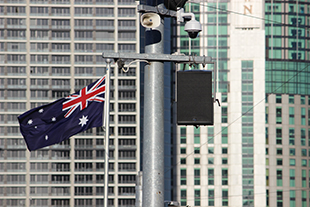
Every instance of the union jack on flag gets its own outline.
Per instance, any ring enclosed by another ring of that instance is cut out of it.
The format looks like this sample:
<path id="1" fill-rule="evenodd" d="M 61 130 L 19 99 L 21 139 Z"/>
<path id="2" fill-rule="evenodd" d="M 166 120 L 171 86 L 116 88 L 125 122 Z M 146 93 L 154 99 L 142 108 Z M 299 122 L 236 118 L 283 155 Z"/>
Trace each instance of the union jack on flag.
<path id="1" fill-rule="evenodd" d="M 49 104 L 32 109 L 19 116 L 18 119 L 20 126 L 20 130 L 30 151 L 38 149 L 59 143 L 69 138 L 74 135 L 94 127 L 101 127 L 103 124 L 103 114 L 105 99 L 105 84 L 106 79 L 105 76 L 85 87 L 79 91 L 69 96 L 55 101 Z"/>
<path id="2" fill-rule="evenodd" d="M 66 99 L 70 99 L 69 100 L 63 103 L 62 111 L 63 110 L 64 111 L 70 109 L 65 115 L 65 118 L 69 117 L 72 113 L 73 111 L 79 107 L 80 107 L 80 111 L 84 109 L 88 106 L 88 102 L 92 101 L 103 102 L 106 100 L 102 97 L 97 96 L 104 93 L 105 93 L 105 84 L 104 86 L 105 80 L 105 76 L 100 79 L 88 90 L 88 86 L 87 86 L 80 90 L 78 94 L 73 94 L 68 96 Z"/>

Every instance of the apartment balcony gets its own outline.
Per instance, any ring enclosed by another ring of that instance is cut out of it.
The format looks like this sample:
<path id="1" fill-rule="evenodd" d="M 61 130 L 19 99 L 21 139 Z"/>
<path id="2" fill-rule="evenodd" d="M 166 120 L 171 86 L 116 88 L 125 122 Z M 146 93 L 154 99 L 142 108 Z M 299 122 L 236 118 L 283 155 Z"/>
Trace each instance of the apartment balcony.
<path id="1" fill-rule="evenodd" d="M 70 196 L 70 193 L 52 193 L 52 196 Z"/>
<path id="2" fill-rule="evenodd" d="M 75 13 L 74 16 L 77 17 L 93 17 L 93 14 L 92 13 L 80 14 Z"/>
<path id="3" fill-rule="evenodd" d="M 30 64 L 49 64 L 49 61 L 45 60 L 47 61 L 30 61 Z"/>
<path id="4" fill-rule="evenodd" d="M 49 16 L 49 13 L 30 13 L 30 16 Z M 46 4 L 48 2 L 43 2 L 42 0 L 42 4 Z M 40 1 L 35 1 L 38 2 L 39 2 Z M 38 3 L 38 4 L 39 4 L 40 3 Z"/>
<path id="5" fill-rule="evenodd" d="M 70 0 L 54 0 L 50 2 L 52 3 L 50 4 L 70 4 Z M 44 1 L 45 0 L 43 0 L 43 1 Z"/>
<path id="6" fill-rule="evenodd" d="M 49 26 L 47 25 L 30 25 L 30 28 L 33 29 L 49 29 Z M 36 14 L 35 16 L 37 16 Z"/>
<path id="7" fill-rule="evenodd" d="M 98 29 L 107 30 L 115 30 L 115 27 L 113 26 L 96 26 L 97 31 Z"/>
<path id="8" fill-rule="evenodd" d="M 70 85 L 52 85 L 52 89 L 66 89 L 70 90 L 71 89 Z"/>
<path id="9" fill-rule="evenodd" d="M 67 41 L 72 39 L 69 37 L 52 37 L 52 40 L 61 41 Z M 40 40 L 47 40 L 50 38 L 43 38 Z"/>
<path id="10" fill-rule="evenodd" d="M 134 150 L 137 149 L 137 146 L 135 145 L 120 145 L 119 144 L 118 149 Z"/>
<path id="11" fill-rule="evenodd" d="M 96 37 L 96 40 L 99 41 L 114 41 L 115 40 L 113 36 L 113 38 L 101 37 Z"/>
<path id="12" fill-rule="evenodd" d="M 136 157 L 119 157 L 119 160 L 135 160 L 138 158 Z"/>
<path id="13" fill-rule="evenodd" d="M 52 13 L 51 16 L 70 16 L 70 13 Z"/>
<path id="14" fill-rule="evenodd" d="M 7 88 L 10 89 L 27 89 L 27 86 L 25 85 L 7 85 Z"/>
<path id="15" fill-rule="evenodd" d="M 26 160 L 26 157 L 10 157 L 8 156 L 6 160 Z"/>
<path id="16" fill-rule="evenodd" d="M 7 61 L 8 64 L 26 64 L 26 61 L 21 61 L 15 60 L 17 61 Z"/>
<path id="17" fill-rule="evenodd" d="M 92 30 L 93 28 L 93 26 L 91 25 L 88 25 L 84 26 L 74 26 L 74 29 L 79 29 Z M 98 27 L 97 26 L 97 28 L 98 28 Z"/>
<path id="18" fill-rule="evenodd" d="M 61 29 L 70 30 L 71 28 L 71 26 L 63 25 L 52 25 L 52 29 Z"/>
<path id="19" fill-rule="evenodd" d="M 28 27 L 25 25 L 7 25 L 7 29 L 25 29 Z"/>
<path id="20" fill-rule="evenodd" d="M 30 85 L 30 88 L 33 89 L 49 89 L 50 88 L 49 85 Z"/>
<path id="21" fill-rule="evenodd" d="M 126 30 L 135 31 L 136 29 L 136 27 L 132 26 L 118 26 L 118 30 Z"/>
<path id="22" fill-rule="evenodd" d="M 71 64 L 71 61 L 52 61 L 52 64 Z"/>
<path id="23" fill-rule="evenodd" d="M 118 89 L 123 90 L 127 89 L 130 90 L 135 90 L 137 87 L 134 85 L 124 85 L 120 86 L 119 84 Z"/>
<path id="24" fill-rule="evenodd" d="M 8 52 L 26 52 L 26 49 L 7 49 Z"/>
<path id="25" fill-rule="evenodd" d="M 122 100 L 136 100 L 136 97 L 120 97 L 117 99 Z"/>
<path id="26" fill-rule="evenodd" d="M 26 0 L 8 0 L 7 3 L 18 4 L 25 4 L 26 2 Z M 3 2 L 2 0 L 1 2 Z"/>

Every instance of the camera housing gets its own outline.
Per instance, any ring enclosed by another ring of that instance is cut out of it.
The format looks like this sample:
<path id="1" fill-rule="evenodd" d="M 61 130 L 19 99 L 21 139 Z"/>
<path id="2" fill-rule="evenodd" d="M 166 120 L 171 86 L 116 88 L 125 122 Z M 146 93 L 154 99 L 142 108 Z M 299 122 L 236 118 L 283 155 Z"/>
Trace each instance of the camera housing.
<path id="1" fill-rule="evenodd" d="M 202 29 L 200 22 L 199 23 L 196 19 L 195 21 L 195 15 L 192 13 L 185 13 L 183 8 L 179 8 L 177 11 L 177 22 L 184 22 L 184 19 L 191 19 L 187 22 L 186 22 L 184 30 L 188 33 L 189 37 L 193 39 L 197 37 L 200 31 L 201 33 Z"/>
<path id="2" fill-rule="evenodd" d="M 193 19 L 192 19 L 186 23 L 184 29 L 188 34 L 190 38 L 195 39 L 202 30 L 201 25 L 197 20 Z"/>

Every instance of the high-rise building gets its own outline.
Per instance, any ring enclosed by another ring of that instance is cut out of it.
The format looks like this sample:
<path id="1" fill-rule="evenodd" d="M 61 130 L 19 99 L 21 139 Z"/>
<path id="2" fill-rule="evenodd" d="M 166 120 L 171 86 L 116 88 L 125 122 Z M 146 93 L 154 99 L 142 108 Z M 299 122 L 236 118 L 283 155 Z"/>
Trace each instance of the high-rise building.
<path id="1" fill-rule="evenodd" d="M 139 52 L 139 17 L 134 0 L 0 0 L 0 182 L 0 206 L 8 207 L 35 206 L 54 207 L 103 206 L 104 154 L 104 134 L 101 128 L 90 129 L 59 144 L 35 151 L 29 152 L 19 131 L 17 116 L 30 109 L 54 101 L 78 90 L 94 81 L 105 74 L 106 64 L 102 56 L 102 52 Z M 110 129 L 109 200 L 109 206 L 135 206 L 135 182 L 137 173 L 140 169 L 140 70 L 138 64 L 132 64 L 127 72 L 112 65 Z"/>
<path id="2" fill-rule="evenodd" d="M 182 206 L 197 206 L 264 207 L 268 206 L 289 207 L 309 206 L 310 156 L 310 71 L 309 67 L 310 19 L 310 2 L 305 0 L 289 1 L 272 1 L 230 0 L 206 1 L 194 0 L 186 5 L 186 11 L 193 12 L 202 25 L 202 31 L 198 39 L 189 39 L 182 26 L 175 36 L 178 40 L 174 48 L 182 53 L 211 56 L 218 64 L 217 90 L 216 96 L 219 100 L 222 106 L 214 105 L 214 126 L 203 126 L 196 128 L 192 126 L 178 126 L 177 131 L 177 144 L 175 148 L 176 158 L 174 200 L 179 200 Z"/>

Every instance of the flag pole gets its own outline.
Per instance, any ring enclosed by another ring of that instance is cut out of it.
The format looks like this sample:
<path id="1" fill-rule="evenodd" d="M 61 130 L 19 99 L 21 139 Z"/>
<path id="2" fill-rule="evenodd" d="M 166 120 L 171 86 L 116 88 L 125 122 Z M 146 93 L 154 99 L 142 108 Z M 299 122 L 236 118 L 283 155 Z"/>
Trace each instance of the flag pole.
<path id="1" fill-rule="evenodd" d="M 108 187 L 109 167 L 109 130 L 110 110 L 110 69 L 111 59 L 106 59 L 107 64 L 105 86 L 105 116 L 104 120 L 105 134 L 105 147 L 104 174 L 104 207 L 108 207 Z"/>

